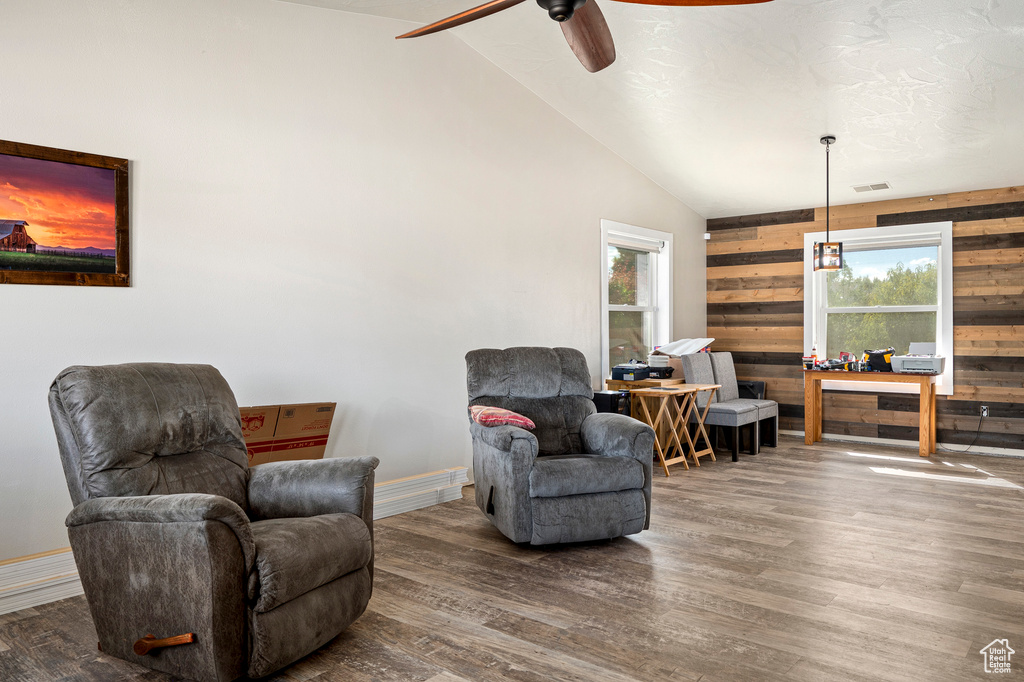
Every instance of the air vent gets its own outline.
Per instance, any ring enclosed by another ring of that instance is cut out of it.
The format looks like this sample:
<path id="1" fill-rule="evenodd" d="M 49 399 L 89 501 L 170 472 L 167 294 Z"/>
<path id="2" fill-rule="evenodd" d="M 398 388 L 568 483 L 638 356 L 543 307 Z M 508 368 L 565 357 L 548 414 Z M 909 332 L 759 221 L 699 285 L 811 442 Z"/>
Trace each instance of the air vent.
<path id="1" fill-rule="evenodd" d="M 857 193 L 864 192 L 891 189 L 891 185 L 887 182 L 883 182 L 879 183 L 874 183 L 856 186 L 852 187 Z"/>

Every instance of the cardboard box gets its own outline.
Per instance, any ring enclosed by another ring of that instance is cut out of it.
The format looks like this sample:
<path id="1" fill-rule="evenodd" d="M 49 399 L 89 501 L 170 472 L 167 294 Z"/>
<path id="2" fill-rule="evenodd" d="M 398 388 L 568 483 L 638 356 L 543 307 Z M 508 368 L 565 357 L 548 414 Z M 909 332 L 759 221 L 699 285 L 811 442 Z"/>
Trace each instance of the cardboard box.
<path id="1" fill-rule="evenodd" d="M 303 404 L 246 407 L 240 408 L 243 433 L 247 448 L 250 467 L 272 461 L 307 459 L 319 459 L 324 456 L 336 403 L 309 403 Z"/>

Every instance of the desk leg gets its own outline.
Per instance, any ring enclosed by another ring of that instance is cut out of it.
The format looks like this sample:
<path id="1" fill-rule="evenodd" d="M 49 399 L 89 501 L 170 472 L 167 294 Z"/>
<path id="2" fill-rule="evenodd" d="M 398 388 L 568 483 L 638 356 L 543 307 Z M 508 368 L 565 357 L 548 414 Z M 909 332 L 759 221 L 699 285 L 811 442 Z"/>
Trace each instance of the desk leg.
<path id="1" fill-rule="evenodd" d="M 936 433 L 937 429 L 936 408 L 936 404 L 937 400 L 936 395 L 936 387 L 935 383 L 930 383 L 931 404 L 930 427 L 931 432 L 930 447 L 930 453 L 936 453 L 937 439 Z"/>
<path id="2" fill-rule="evenodd" d="M 932 412 L 932 393 L 930 377 L 923 377 L 920 384 L 919 445 L 919 455 L 923 457 L 929 456 L 931 450 L 932 434 L 932 424 L 931 420 Z"/>
<path id="3" fill-rule="evenodd" d="M 814 379 L 814 395 L 815 431 L 814 433 L 815 441 L 821 441 L 823 433 L 822 421 L 823 419 L 822 394 L 822 381 L 819 377 Z"/>
<path id="4" fill-rule="evenodd" d="M 809 445 L 813 444 L 815 430 L 814 425 L 816 418 L 814 411 L 815 400 L 814 399 L 814 379 L 806 374 L 804 377 L 805 387 L 805 444 Z"/>

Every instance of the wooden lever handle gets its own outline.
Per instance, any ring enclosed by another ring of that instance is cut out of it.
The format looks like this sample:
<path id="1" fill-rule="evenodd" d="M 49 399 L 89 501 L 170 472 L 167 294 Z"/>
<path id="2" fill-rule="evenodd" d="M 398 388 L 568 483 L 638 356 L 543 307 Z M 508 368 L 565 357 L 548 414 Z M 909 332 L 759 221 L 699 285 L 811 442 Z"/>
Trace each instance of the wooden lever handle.
<path id="1" fill-rule="evenodd" d="M 166 647 L 192 643 L 196 642 L 196 637 L 194 633 L 187 633 L 185 634 L 158 639 L 153 634 L 148 634 L 134 643 L 133 648 L 133 652 L 140 656 L 148 654 L 151 650 Z"/>

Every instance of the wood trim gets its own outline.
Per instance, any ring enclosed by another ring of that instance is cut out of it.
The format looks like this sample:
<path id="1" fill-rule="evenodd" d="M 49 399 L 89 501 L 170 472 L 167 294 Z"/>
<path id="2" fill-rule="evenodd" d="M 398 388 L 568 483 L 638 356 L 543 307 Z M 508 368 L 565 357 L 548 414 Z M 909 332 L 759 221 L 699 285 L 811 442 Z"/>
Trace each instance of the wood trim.
<path id="1" fill-rule="evenodd" d="M 749 302 L 707 303 L 707 315 L 760 314 L 788 314 L 803 313 L 803 299 L 795 301 L 769 301 Z"/>
<path id="2" fill-rule="evenodd" d="M 777 263 L 802 262 L 804 254 L 802 248 L 785 250 L 765 251 L 754 253 L 738 253 L 707 256 L 707 268 L 728 266 L 747 265 L 759 265 Z"/>
<path id="3" fill-rule="evenodd" d="M 712 232 L 730 229 L 814 221 L 814 208 L 803 209 L 721 218 L 707 220 L 707 230 Z"/>
<path id="4" fill-rule="evenodd" d="M 0 567 L 37 559 L 71 552 L 71 548 L 69 546 L 64 548 L 56 549 L 33 554 L 4 560 L 0 560 Z"/>
<path id="5" fill-rule="evenodd" d="M 1004 218 L 1014 218 L 1024 216 L 1024 201 L 981 205 L 969 205 L 951 208 L 884 214 L 877 216 L 877 226 L 889 226 L 948 221 L 959 222 L 978 220 L 988 220 Z"/>

